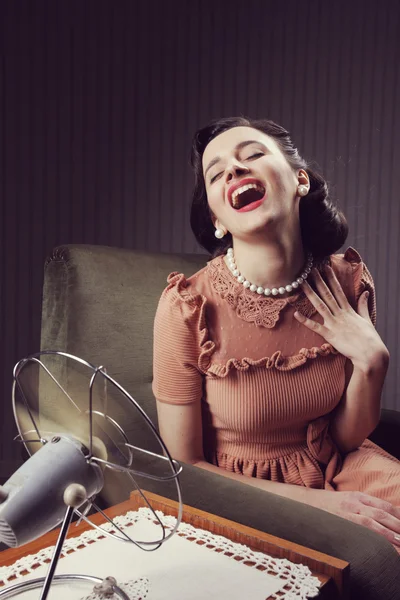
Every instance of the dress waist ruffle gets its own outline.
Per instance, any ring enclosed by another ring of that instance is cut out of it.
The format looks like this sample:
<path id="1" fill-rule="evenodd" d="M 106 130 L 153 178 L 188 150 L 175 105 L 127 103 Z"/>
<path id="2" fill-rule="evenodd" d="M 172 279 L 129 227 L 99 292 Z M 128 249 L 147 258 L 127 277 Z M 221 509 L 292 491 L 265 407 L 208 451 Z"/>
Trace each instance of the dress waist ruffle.
<path id="1" fill-rule="evenodd" d="M 226 440 L 218 442 L 215 450 L 209 458 L 210 462 L 231 472 L 273 481 L 321 489 L 325 488 L 332 489 L 330 483 L 341 467 L 341 457 L 334 444 L 329 432 L 329 420 L 326 415 L 311 422 L 308 426 L 306 439 L 303 443 L 282 445 L 274 444 L 252 444 L 243 446 L 240 458 L 235 451 L 236 445 Z"/>

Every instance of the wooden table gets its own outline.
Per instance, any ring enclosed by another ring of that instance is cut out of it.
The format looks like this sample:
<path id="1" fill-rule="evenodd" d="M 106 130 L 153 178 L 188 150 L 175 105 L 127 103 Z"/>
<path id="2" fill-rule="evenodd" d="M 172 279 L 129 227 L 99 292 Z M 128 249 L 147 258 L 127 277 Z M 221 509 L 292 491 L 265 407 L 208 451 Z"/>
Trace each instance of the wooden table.
<path id="1" fill-rule="evenodd" d="M 194 526 L 228 538 L 234 542 L 244 544 L 253 550 L 263 552 L 273 557 L 287 559 L 294 563 L 300 563 L 308 566 L 312 572 L 322 582 L 318 600 L 347 600 L 349 596 L 348 582 L 349 572 L 349 563 L 313 550 L 209 513 L 184 505 L 183 521 Z M 37 553 L 41 549 L 55 544 L 58 536 L 58 530 L 55 530 L 19 548 L 6 550 L 0 553 L 0 566 L 12 565 L 17 560 L 28 555 Z M 129 511 L 136 510 L 140 507 L 145 506 L 143 499 L 137 492 L 133 492 L 129 500 L 104 511 L 111 518 L 125 514 Z M 154 510 L 160 510 L 166 515 L 177 516 L 178 504 L 174 501 L 149 492 L 145 492 Z M 77 537 L 91 527 L 83 521 L 79 526 L 71 527 L 68 537 Z M 104 522 L 104 518 L 100 513 L 90 518 L 97 524 Z"/>

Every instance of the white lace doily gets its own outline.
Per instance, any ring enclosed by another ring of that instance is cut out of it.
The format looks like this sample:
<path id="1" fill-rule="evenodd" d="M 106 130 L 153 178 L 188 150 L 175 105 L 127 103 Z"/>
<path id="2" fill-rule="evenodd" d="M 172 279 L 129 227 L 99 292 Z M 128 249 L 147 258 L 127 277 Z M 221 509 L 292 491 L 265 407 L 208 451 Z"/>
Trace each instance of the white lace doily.
<path id="1" fill-rule="evenodd" d="M 70 573 L 87 574 L 103 579 L 110 575 L 116 578 L 118 584 L 132 600 L 194 600 L 207 598 L 211 600 L 228 597 L 232 600 L 241 600 L 246 597 L 256 600 L 302 600 L 317 597 L 320 585 L 319 580 L 313 576 L 307 566 L 295 564 L 286 559 L 274 558 L 218 535 L 181 523 L 177 533 L 157 550 L 153 552 L 146 552 L 133 545 L 105 537 L 100 531 L 93 529 L 86 531 L 78 537 L 66 539 L 61 559 L 58 564 L 57 573 Z M 46 574 L 54 547 L 48 547 L 35 554 L 20 559 L 10 566 L 0 568 L 0 584 L 9 586 L 17 580 L 37 578 Z M 154 522 L 154 517 L 148 508 L 141 508 L 114 519 L 121 529 L 129 528 L 129 534 L 133 539 L 152 540 L 160 538 L 161 527 Z M 96 594 L 72 596 L 69 590 L 65 599 L 99 600 L 102 595 Z M 156 512 L 167 528 L 172 528 L 176 522 L 176 518 Z M 37 591 L 24 593 L 23 599 L 37 598 Z M 55 599 L 64 600 L 61 587 L 57 586 Z M 105 524 L 104 528 L 112 531 L 112 524 Z M 118 600 L 114 594 L 111 600 Z"/>

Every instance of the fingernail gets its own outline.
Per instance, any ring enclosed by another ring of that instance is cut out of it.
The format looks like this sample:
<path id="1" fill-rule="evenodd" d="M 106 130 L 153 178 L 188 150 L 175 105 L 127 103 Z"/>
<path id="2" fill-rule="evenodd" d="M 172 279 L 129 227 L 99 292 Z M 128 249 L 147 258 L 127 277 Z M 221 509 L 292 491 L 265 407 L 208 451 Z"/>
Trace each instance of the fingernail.
<path id="1" fill-rule="evenodd" d="M 394 535 L 394 538 L 395 542 L 400 544 L 400 535 Z"/>

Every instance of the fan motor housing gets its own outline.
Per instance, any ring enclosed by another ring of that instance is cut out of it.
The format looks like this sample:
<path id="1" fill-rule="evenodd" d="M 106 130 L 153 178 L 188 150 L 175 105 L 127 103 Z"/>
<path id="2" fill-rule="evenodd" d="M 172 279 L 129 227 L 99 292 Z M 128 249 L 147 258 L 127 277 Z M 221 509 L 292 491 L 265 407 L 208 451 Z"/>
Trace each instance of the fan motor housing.
<path id="1" fill-rule="evenodd" d="M 78 440 L 64 434 L 56 434 L 22 465 L 2 487 L 7 498 L 0 506 L 0 541 L 11 547 L 17 547 L 34 540 L 58 525 L 62 521 L 66 511 L 66 505 L 64 501 L 64 493 L 67 487 L 72 484 L 81 484 L 85 489 L 89 498 L 100 492 L 104 484 L 103 472 L 100 466 L 88 460 L 86 450 Z"/>

